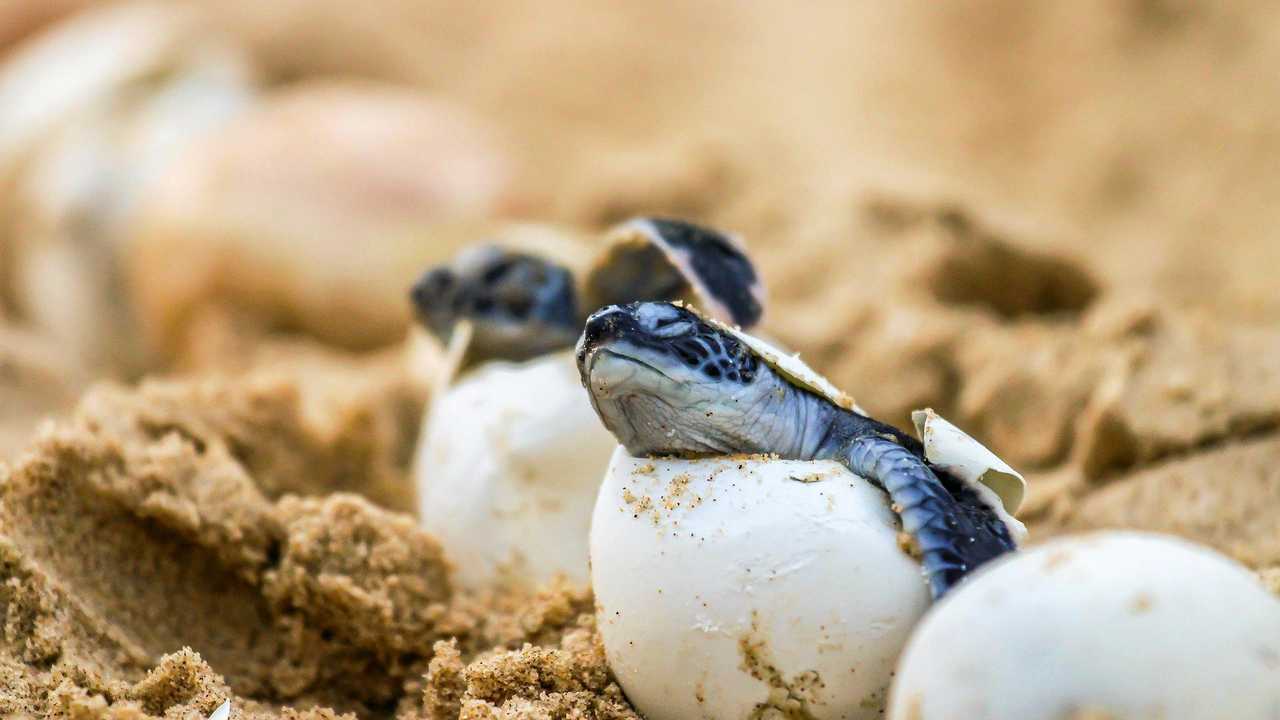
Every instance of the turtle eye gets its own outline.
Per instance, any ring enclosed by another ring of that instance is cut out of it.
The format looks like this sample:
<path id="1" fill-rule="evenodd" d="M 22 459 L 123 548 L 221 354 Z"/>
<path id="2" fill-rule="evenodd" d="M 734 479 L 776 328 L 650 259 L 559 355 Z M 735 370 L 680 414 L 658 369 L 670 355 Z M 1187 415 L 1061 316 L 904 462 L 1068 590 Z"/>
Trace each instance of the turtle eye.
<path id="1" fill-rule="evenodd" d="M 482 283 L 486 285 L 493 285 L 505 277 L 512 268 L 512 263 L 506 261 L 502 261 L 494 264 L 484 270 L 481 277 Z"/>
<path id="2" fill-rule="evenodd" d="M 523 320 L 528 317 L 533 308 L 533 301 L 525 296 L 520 298 L 515 298 L 509 301 L 507 306 L 507 310 L 510 315 L 517 320 Z"/>
<path id="3" fill-rule="evenodd" d="M 652 333 L 656 336 L 662 338 L 670 338 L 677 337 L 688 334 L 692 331 L 693 327 L 692 323 L 676 318 L 658 320 L 653 329 Z"/>
<path id="4" fill-rule="evenodd" d="M 637 306 L 635 318 L 639 321 L 640 326 L 657 338 L 672 338 L 691 333 L 694 324 L 683 314 L 674 307 L 664 303 L 645 303 Z"/>

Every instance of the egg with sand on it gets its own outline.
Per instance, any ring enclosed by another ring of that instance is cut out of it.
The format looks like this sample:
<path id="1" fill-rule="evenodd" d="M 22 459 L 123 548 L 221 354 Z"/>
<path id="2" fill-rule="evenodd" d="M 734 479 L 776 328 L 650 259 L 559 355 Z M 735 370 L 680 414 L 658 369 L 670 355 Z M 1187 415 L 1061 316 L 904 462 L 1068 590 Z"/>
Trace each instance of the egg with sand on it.
<path id="1" fill-rule="evenodd" d="M 447 265 L 429 269 L 415 286 L 411 295 L 420 324 L 436 345 L 448 347 L 424 427 L 415 467 L 422 525 L 439 538 L 457 569 L 459 583 L 472 588 L 495 584 L 533 586 L 561 574 L 578 583 L 587 581 L 587 535 L 595 493 L 616 441 L 596 420 L 576 371 L 572 347 L 590 310 L 621 298 L 694 298 L 732 321 L 751 325 L 761 316 L 763 298 L 756 274 L 740 243 L 731 236 L 682 221 L 639 217 L 608 232 L 602 252 L 591 252 L 584 243 L 549 230 L 474 246 Z"/>
<path id="2" fill-rule="evenodd" d="M 992 565 L 928 613 L 903 653 L 891 695 L 889 718 L 896 720 L 938 720 L 955 719 L 1028 720 L 1088 717 L 1175 720 L 1265 720 L 1280 714 L 1280 603 L 1245 568 L 1210 549 L 1175 537 L 1128 531 L 1110 531 L 1054 540 Z"/>
<path id="3" fill-rule="evenodd" d="M 1010 515 L 1022 495 L 1022 478 L 989 451 L 929 410 L 915 416 L 924 443 L 867 416 L 855 403 L 795 357 L 784 355 L 762 341 L 670 303 L 636 303 L 603 309 L 588 321 L 578 348 L 579 370 L 599 417 L 620 442 L 597 499 L 591 530 L 591 563 L 600 632 L 611 667 L 631 702 L 649 720 L 782 716 L 854 719 L 880 717 L 897 655 L 932 599 L 965 581 L 968 571 L 1015 548 L 1024 530 Z"/>
<path id="4" fill-rule="evenodd" d="M 591 539 L 592 576 L 598 605 L 598 625 L 610 664 L 633 704 L 650 720 L 710 717 L 750 718 L 760 709 L 773 708 L 789 716 L 823 718 L 873 718 L 882 706 L 893 665 L 912 628 L 931 602 L 917 562 L 899 546 L 899 526 L 881 491 L 833 461 L 788 461 L 748 455 L 691 460 L 634 458 L 619 447 L 605 477 L 593 517 Z"/>
<path id="5" fill-rule="evenodd" d="M 475 588 L 493 584 L 526 584 L 542 582 L 561 572 L 576 582 L 586 581 L 586 537 L 600 470 L 616 443 L 598 424 L 576 381 L 571 358 L 558 353 L 520 363 L 492 362 L 475 369 L 433 401 L 424 428 L 417 465 L 420 512 L 424 526 L 440 540 L 455 568 L 455 579 L 463 586 Z"/>

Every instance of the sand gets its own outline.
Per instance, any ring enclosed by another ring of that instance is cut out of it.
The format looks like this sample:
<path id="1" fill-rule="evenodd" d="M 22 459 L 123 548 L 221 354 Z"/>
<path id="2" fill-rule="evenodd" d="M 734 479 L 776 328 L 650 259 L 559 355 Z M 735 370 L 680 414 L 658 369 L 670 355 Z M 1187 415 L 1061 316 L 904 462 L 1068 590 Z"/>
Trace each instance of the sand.
<path id="1" fill-rule="evenodd" d="M 40 331 L 7 281 L 0 295 L 0 716 L 20 718 L 201 719 L 231 696 L 234 718 L 636 718 L 610 674 L 593 627 L 591 589 L 555 583 L 533 595 L 459 592 L 438 542 L 416 527 L 410 465 L 429 385 L 412 366 L 403 288 L 418 263 L 518 220 L 557 223 L 588 235 L 635 213 L 675 213 L 741 233 L 759 262 L 771 299 L 763 329 L 850 392 L 874 415 L 907 427 L 911 409 L 930 406 L 980 439 L 1028 476 L 1025 519 L 1033 542 L 1089 528 L 1128 527 L 1175 533 L 1209 545 L 1246 564 L 1280 595 L 1280 296 L 1274 292 L 1280 105 L 1253 86 L 1275 69 L 1274 8 L 1255 1 L 1203 8 L 1176 2 L 1099 3 L 817 4 L 785 13 L 723 1 L 655 9 L 555 0 L 532 17 L 522 2 L 487 3 L 483 9 L 433 0 L 389 0 L 367 14 L 330 0 L 277 5 L 229 0 L 210 4 L 212 19 L 251 50 L 266 94 L 305 79 L 390 127 L 415 127 L 423 104 L 361 105 L 369 80 L 422 90 L 481 124 L 476 161 L 502 167 L 492 183 L 417 185 L 433 137 L 408 154 L 372 136 L 326 153 L 324 142 L 297 149 L 287 95 L 213 141 L 170 176 L 196 179 L 170 188 L 181 204 L 143 192 L 138 237 L 162 240 L 138 258 L 124 244 L 118 267 L 132 268 L 122 306 L 144 297 L 139 329 L 115 339 L 149 360 L 142 377 L 84 364 Z M 0 48 L 55 14 L 29 11 L 0 29 Z M 428 218 L 435 193 L 444 207 L 482 206 L 485 218 Z M 225 166 L 258 184 L 240 196 L 214 181 Z M 4 238 L 25 230 L 0 224 L 0 280 L 15 272 Z M 325 127 L 324 93 L 300 106 Z"/>
<path id="2" fill-rule="evenodd" d="M 612 718 L 626 712 L 620 693 L 611 685 L 592 626 L 590 593 L 580 589 L 553 587 L 537 598 L 462 596 L 452 591 L 440 546 L 403 513 L 390 511 L 343 487 L 383 488 L 369 496 L 393 507 L 406 504 L 407 481 L 401 417 L 418 417 L 421 397 L 398 391 L 395 371 L 383 370 L 388 380 L 357 394 L 347 424 L 318 431 L 302 413 L 298 377 L 282 382 L 277 367 L 225 382 L 147 383 L 135 391 L 104 387 L 87 394 L 73 418 L 48 430 L 4 472 L 0 493 L 0 551 L 4 563 L 6 619 L 0 657 L 13 681 L 0 696 L 4 712 L 116 718 L 179 717 L 208 712 L 233 692 L 248 701 L 244 717 L 292 716 L 277 705 L 321 705 L 372 717 L 417 713 L 424 697 L 435 718 L 446 694 L 473 713 L 506 713 L 522 704 L 595 708 Z M 483 661 L 449 677 L 460 650 Z M 319 379 L 341 383 L 351 371 L 344 368 Z M 432 647 L 447 638 L 451 649 L 437 654 Z M 557 698 L 539 699 L 539 681 Z M 546 678 L 528 677 L 544 665 Z M 402 404 L 416 411 L 399 416 Z"/>
<path id="3" fill-rule="evenodd" d="M 0 553 L 5 579 L 0 710 L 16 717 L 199 718 L 228 697 L 236 698 L 234 718 L 327 717 L 470 718 L 635 717 L 603 662 L 588 588 L 551 587 L 537 597 L 470 595 L 454 591 L 440 546 L 414 524 L 408 463 L 424 399 L 399 350 L 357 357 L 294 341 L 260 351 L 245 370 L 190 379 L 147 381 L 135 389 L 103 385 L 89 392 L 68 419 L 50 426 L 5 468 L 0 483 Z M 1135 527 L 1180 534 L 1214 546 L 1257 570 L 1280 592 L 1280 541 L 1275 534 L 1274 501 L 1280 494 L 1280 441 L 1273 416 L 1280 391 L 1266 371 L 1280 332 L 1228 330 L 1147 309 L 1122 308 L 1014 328 L 990 315 L 982 323 L 949 318 L 950 309 L 920 309 L 934 335 L 911 334 L 898 340 L 903 358 L 920 342 L 934 349 L 918 356 L 949 364 L 952 409 L 1033 468 L 1026 517 L 1035 541 L 1063 532 L 1100 527 Z M 1024 388 L 1028 409 L 972 388 L 984 384 Z M 1026 424 L 1057 427 L 1055 444 Z M 1233 389 L 1238 377 L 1256 377 L 1247 393 Z M 1067 373 L 1054 360 L 1061 355 L 1082 367 Z"/>

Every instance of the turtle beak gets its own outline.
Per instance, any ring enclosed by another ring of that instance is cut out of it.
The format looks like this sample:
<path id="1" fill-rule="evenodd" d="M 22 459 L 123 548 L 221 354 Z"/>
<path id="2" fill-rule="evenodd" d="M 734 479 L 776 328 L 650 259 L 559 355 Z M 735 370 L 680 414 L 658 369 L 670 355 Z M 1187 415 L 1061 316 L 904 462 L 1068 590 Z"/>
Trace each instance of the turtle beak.
<path id="1" fill-rule="evenodd" d="M 637 328 L 634 318 L 624 307 L 617 305 L 609 305 L 595 312 L 586 321 L 583 333 L 578 342 L 575 350 L 577 363 L 584 383 L 587 379 L 590 358 L 601 345 L 607 344 L 626 332 Z"/>
<path id="2" fill-rule="evenodd" d="M 417 319 L 424 327 L 446 342 L 455 318 L 450 312 L 451 298 L 456 292 L 458 277 L 447 267 L 437 267 L 429 270 L 412 286 L 409 294 Z"/>

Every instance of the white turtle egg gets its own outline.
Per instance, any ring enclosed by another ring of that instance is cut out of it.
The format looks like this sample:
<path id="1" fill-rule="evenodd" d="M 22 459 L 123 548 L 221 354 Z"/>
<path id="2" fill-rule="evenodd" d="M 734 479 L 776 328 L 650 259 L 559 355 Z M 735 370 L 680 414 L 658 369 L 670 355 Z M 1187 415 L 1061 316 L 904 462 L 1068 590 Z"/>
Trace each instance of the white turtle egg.
<path id="1" fill-rule="evenodd" d="M 942 600 L 919 626 L 901 659 L 890 701 L 890 717 L 899 720 L 971 719 L 1026 720 L 1082 717 L 1159 718 L 1163 720 L 1256 719 L 1280 717 L 1280 604 L 1245 568 L 1207 548 L 1173 537 L 1133 532 L 1104 532 L 1057 540 L 1007 558 L 981 571 Z"/>
<path id="2" fill-rule="evenodd" d="M 791 717 L 853 720 L 880 716 L 894 664 L 913 627 L 930 602 L 919 564 L 901 550 L 897 520 L 883 492 L 835 462 L 733 457 L 693 460 L 633 458 L 620 447 L 614 455 L 596 501 L 591 530 L 591 562 L 599 625 L 609 663 L 631 702 L 648 720 L 744 719 L 776 711 Z"/>
<path id="3" fill-rule="evenodd" d="M 421 524 L 439 539 L 456 568 L 454 577 L 463 587 L 482 587 L 498 582 L 536 585 L 560 573 L 577 582 L 587 581 L 587 541 L 592 506 L 601 474 L 617 441 L 600 425 L 581 384 L 571 350 L 518 363 L 492 362 L 476 367 L 433 398 L 419 446 L 416 471 Z"/>

